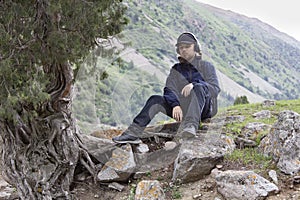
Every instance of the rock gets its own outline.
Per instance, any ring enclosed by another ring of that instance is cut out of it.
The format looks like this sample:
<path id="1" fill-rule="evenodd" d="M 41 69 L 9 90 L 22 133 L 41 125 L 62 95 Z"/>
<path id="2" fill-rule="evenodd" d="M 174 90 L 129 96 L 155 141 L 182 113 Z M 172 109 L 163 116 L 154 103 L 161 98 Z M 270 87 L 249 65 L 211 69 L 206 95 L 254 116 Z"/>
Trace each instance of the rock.
<path id="1" fill-rule="evenodd" d="M 109 160 L 112 153 L 116 148 L 118 148 L 115 143 L 111 140 L 103 138 L 99 138 L 92 136 L 84 134 L 78 134 L 83 145 L 85 146 L 89 153 L 101 163 L 105 163 Z"/>
<path id="2" fill-rule="evenodd" d="M 135 200 L 163 200 L 165 199 L 165 195 L 159 181 L 155 180 L 144 180 L 140 182 L 139 182 L 136 189 L 135 196 Z"/>
<path id="3" fill-rule="evenodd" d="M 168 149 L 164 148 L 157 150 L 153 152 L 145 153 L 136 153 L 135 156 L 137 165 L 136 170 L 140 172 L 147 172 L 165 168 L 166 167 L 167 167 L 174 162 L 177 157 L 180 147 L 180 145 L 176 144 L 176 146 L 172 149 Z"/>
<path id="4" fill-rule="evenodd" d="M 227 116 L 225 120 L 227 124 L 230 123 L 239 122 L 243 122 L 245 120 L 245 116 L 240 115 L 237 115 L 233 116 Z"/>
<path id="5" fill-rule="evenodd" d="M 269 176 L 276 185 L 278 184 L 278 179 L 277 174 L 275 170 L 270 170 L 268 173 Z"/>
<path id="6" fill-rule="evenodd" d="M 128 144 L 126 144 L 114 150 L 111 157 L 98 174 L 98 180 L 101 182 L 125 181 L 127 180 L 134 171 L 136 167 L 136 165 L 134 157 L 131 146 Z"/>
<path id="7" fill-rule="evenodd" d="M 273 126 L 270 132 L 261 142 L 259 146 L 259 151 L 266 155 L 271 156 L 277 163 L 277 167 L 284 173 L 292 175 L 300 171 L 300 115 L 292 111 L 284 111 L 279 113 L 278 120 Z"/>
<path id="8" fill-rule="evenodd" d="M 262 106 L 268 107 L 271 106 L 275 106 L 276 104 L 277 103 L 273 100 L 264 100 L 262 104 Z"/>
<path id="9" fill-rule="evenodd" d="M 241 132 L 234 140 L 238 147 L 238 148 L 242 149 L 248 147 L 255 147 L 258 145 L 257 142 L 257 138 L 260 138 L 268 133 L 271 127 L 272 126 L 259 122 L 253 122 L 248 124 L 242 128 Z"/>
<path id="10" fill-rule="evenodd" d="M 161 132 L 173 134 L 173 136 L 175 132 L 176 133 L 180 125 L 180 122 L 171 122 L 173 123 L 168 123 L 160 125 L 152 126 L 148 126 L 145 130 L 145 132 L 150 132 L 157 133 Z"/>
<path id="11" fill-rule="evenodd" d="M 216 177 L 217 189 L 219 193 L 223 195 L 225 199 L 246 200 L 244 199 L 250 200 L 254 200 L 267 197 L 270 193 L 278 191 L 278 187 L 274 184 L 265 179 L 252 171 L 235 171 L 230 170 L 219 173 Z"/>
<path id="12" fill-rule="evenodd" d="M 210 174 L 211 170 L 222 160 L 225 154 L 234 151 L 235 145 L 232 139 L 224 135 L 220 134 L 215 134 L 211 133 L 209 134 L 202 134 L 198 137 L 195 138 L 188 141 L 184 141 L 181 146 L 178 156 L 174 164 L 173 181 L 178 181 L 184 183 L 195 181 L 201 179 L 205 175 Z"/>
<path id="13" fill-rule="evenodd" d="M 177 146 L 176 142 L 171 141 L 167 141 L 164 146 L 164 149 L 168 151 L 171 150 L 175 149 L 176 145 Z"/>
<path id="14" fill-rule="evenodd" d="M 264 132 L 268 132 L 270 130 L 271 126 L 260 122 L 251 122 L 253 123 L 249 123 L 244 127 L 243 127 L 241 131 L 241 135 L 246 138 L 251 139 L 255 141 L 258 136 Z"/>
<path id="15" fill-rule="evenodd" d="M 108 187 L 119 191 L 120 193 L 124 188 L 124 186 L 116 182 L 113 182 L 109 184 Z"/>
<path id="16" fill-rule="evenodd" d="M 198 199 L 203 195 L 201 194 L 196 194 L 198 195 L 193 195 L 193 199 Z"/>
<path id="17" fill-rule="evenodd" d="M 147 144 L 142 143 L 137 146 L 137 151 L 140 153 L 145 153 L 149 152 L 149 148 Z"/>
<path id="18" fill-rule="evenodd" d="M 263 110 L 258 112 L 257 112 L 252 115 L 254 118 L 259 119 L 270 118 L 271 116 L 271 112 L 268 110 Z"/>
<path id="19" fill-rule="evenodd" d="M 235 140 L 234 141 L 237 146 L 237 148 L 241 149 L 246 148 L 252 147 L 252 148 L 257 146 L 257 143 L 254 141 L 250 139 L 246 139 L 241 137 L 237 137 L 233 139 Z"/>
<path id="20" fill-rule="evenodd" d="M 220 173 L 222 172 L 216 168 L 215 167 L 212 171 L 211 169 L 211 172 L 210 176 L 212 176 L 214 178 Z"/>
<path id="21" fill-rule="evenodd" d="M 136 171 L 133 177 L 135 179 L 140 179 L 144 176 L 146 176 L 148 172 L 141 172 L 137 171 L 137 173 Z"/>
<path id="22" fill-rule="evenodd" d="M 219 169 L 223 168 L 223 165 L 216 165 L 216 168 Z"/>

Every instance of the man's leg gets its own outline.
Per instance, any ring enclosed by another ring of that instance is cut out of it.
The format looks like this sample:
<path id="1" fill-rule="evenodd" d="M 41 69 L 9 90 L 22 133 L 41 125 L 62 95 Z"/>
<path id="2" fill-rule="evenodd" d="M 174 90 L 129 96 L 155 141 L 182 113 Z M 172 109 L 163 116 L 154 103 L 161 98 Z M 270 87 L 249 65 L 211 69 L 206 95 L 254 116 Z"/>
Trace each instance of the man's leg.
<path id="1" fill-rule="evenodd" d="M 133 119 L 133 123 L 119 136 L 113 138 L 113 142 L 114 141 L 118 143 L 139 143 L 141 142 L 139 138 L 139 136 L 155 116 L 157 113 L 161 112 L 171 117 L 172 115 L 172 109 L 167 103 L 163 97 L 164 96 L 156 95 L 152 95 L 147 101 L 145 105 L 138 115 Z"/>
<path id="2" fill-rule="evenodd" d="M 199 84 L 195 84 L 193 89 L 188 97 L 184 98 L 181 103 L 182 103 L 184 118 L 182 125 L 179 131 L 179 136 L 186 137 L 191 137 L 195 136 L 201 120 L 202 119 L 210 117 L 210 98 L 208 89 L 205 85 Z"/>

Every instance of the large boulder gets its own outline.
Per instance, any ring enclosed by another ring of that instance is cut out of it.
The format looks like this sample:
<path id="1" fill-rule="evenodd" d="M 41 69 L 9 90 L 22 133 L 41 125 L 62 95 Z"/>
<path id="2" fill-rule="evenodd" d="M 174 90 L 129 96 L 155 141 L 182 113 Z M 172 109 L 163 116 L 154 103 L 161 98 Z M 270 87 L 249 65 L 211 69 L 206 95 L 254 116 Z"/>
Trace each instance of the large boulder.
<path id="1" fill-rule="evenodd" d="M 260 176 L 252 171 L 239 171 L 227 170 L 229 171 L 220 172 L 216 177 L 217 189 L 220 194 L 227 200 L 246 200 L 244 199 L 251 200 L 264 199 L 271 193 L 278 192 L 278 187 L 264 178 Z"/>
<path id="2" fill-rule="evenodd" d="M 300 116 L 298 113 L 291 111 L 284 111 L 279 113 L 278 120 L 272 127 L 270 132 L 261 142 L 259 146 L 259 150 L 264 154 L 272 157 L 277 163 L 277 167 L 283 172 L 291 175 L 296 173 L 300 171 Z"/>
<path id="3" fill-rule="evenodd" d="M 183 142 L 180 148 L 178 156 L 174 164 L 173 181 L 176 181 L 184 183 L 189 182 L 196 181 L 200 179 L 205 175 L 210 174 L 211 170 L 222 160 L 225 154 L 233 151 L 235 147 L 234 141 L 230 138 L 224 135 L 220 134 L 212 133 L 207 134 L 199 134 L 196 138 Z"/>
<path id="4" fill-rule="evenodd" d="M 110 159 L 105 164 L 101 170 L 98 174 L 98 180 L 101 182 L 125 181 L 127 181 L 129 177 L 133 174 L 136 167 L 136 165 L 133 152 L 131 146 L 132 145 L 127 144 L 120 147 L 121 148 L 116 148 L 112 153 L 112 155 Z"/>

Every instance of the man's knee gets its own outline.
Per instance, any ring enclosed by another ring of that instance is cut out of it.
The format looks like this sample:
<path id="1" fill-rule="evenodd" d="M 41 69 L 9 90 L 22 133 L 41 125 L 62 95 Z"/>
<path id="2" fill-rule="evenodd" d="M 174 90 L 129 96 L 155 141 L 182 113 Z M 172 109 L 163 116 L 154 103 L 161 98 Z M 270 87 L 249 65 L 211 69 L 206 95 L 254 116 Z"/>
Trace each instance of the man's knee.
<path id="1" fill-rule="evenodd" d="M 147 103 L 152 105 L 157 104 L 162 105 L 164 101 L 164 100 L 163 96 L 157 95 L 152 95 L 152 97 L 151 95 L 147 101 Z"/>

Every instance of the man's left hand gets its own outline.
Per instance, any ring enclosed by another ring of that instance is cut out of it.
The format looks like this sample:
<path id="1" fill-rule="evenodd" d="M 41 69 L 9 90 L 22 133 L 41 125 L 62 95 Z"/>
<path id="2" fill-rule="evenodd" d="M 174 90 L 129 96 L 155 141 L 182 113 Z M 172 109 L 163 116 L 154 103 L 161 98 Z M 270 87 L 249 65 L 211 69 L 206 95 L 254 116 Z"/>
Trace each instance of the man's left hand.
<path id="1" fill-rule="evenodd" d="M 185 97 L 189 96 L 191 91 L 193 88 L 193 83 L 189 83 L 191 84 L 188 84 L 182 89 L 181 94 Z"/>

